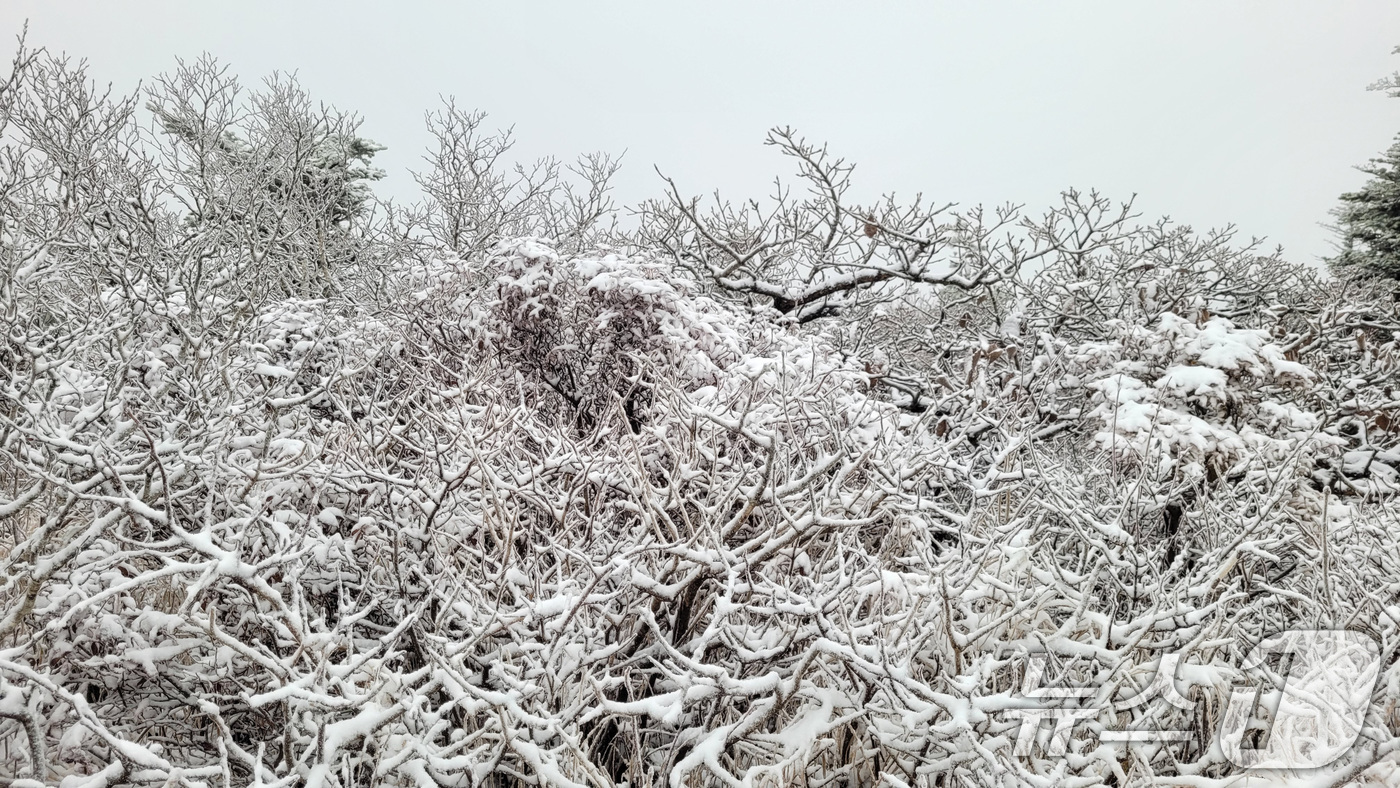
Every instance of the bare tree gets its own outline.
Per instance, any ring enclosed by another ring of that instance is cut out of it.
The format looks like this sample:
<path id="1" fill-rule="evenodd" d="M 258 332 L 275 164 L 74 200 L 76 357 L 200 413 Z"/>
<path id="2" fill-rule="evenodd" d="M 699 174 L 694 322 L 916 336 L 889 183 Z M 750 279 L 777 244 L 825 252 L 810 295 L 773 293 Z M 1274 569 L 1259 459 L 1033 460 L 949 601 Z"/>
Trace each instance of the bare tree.
<path id="1" fill-rule="evenodd" d="M 777 311 L 802 323 L 836 313 L 889 292 L 882 284 L 905 282 L 972 290 L 999 282 L 1065 239 L 1053 233 L 1038 246 L 1008 231 L 1018 229 L 1021 214 L 1015 206 L 954 212 L 952 204 L 929 206 L 919 197 L 904 205 L 890 194 L 873 206 L 853 205 L 846 198 L 853 166 L 798 137 L 792 129 L 772 130 L 766 142 L 796 161 L 803 192 L 796 195 L 780 182 L 769 204 L 750 201 L 737 205 L 722 201 L 705 213 L 698 198 L 684 198 L 675 183 L 667 178 L 668 199 L 645 203 L 641 211 L 643 240 L 665 251 L 677 264 L 725 291 L 764 297 Z M 1095 214 L 1091 225 L 1079 227 L 1086 245 L 1114 232 L 1128 217 Z"/>
<path id="2" fill-rule="evenodd" d="M 546 238 L 563 250 L 583 249 L 609 239 L 617 212 L 607 192 L 621 162 L 604 153 L 583 154 L 574 164 L 564 166 L 550 157 L 528 165 L 510 164 L 504 159 L 515 144 L 510 130 L 488 133 L 483 131 L 484 113 L 460 110 L 450 98 L 439 111 L 427 115 L 427 125 L 437 144 L 425 157 L 430 169 L 414 175 L 426 198 L 424 224 L 433 239 L 464 257 L 480 255 L 502 240 L 531 235 Z"/>
<path id="3" fill-rule="evenodd" d="M 206 56 L 157 79 L 147 91 L 147 106 L 157 121 L 153 145 L 170 182 L 165 184 L 169 200 L 181 213 L 190 243 L 203 247 L 201 254 L 225 263 L 224 271 L 199 271 L 194 289 L 202 287 L 204 277 L 214 281 L 241 279 L 245 287 L 273 288 L 284 294 L 328 296 L 365 253 L 362 233 L 370 196 L 366 183 L 383 176 L 368 163 L 381 147 L 359 136 L 359 118 L 323 105 L 316 105 L 292 78 L 274 74 L 262 90 L 246 95 L 225 67 Z M 244 268 L 256 273 L 239 276 Z"/>

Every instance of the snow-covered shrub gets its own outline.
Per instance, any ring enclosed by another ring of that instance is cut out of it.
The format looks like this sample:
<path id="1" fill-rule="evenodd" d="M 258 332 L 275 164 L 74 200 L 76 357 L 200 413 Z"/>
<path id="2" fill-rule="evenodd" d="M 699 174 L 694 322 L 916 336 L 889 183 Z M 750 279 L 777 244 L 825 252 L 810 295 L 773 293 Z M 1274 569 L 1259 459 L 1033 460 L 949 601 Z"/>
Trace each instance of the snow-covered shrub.
<path id="1" fill-rule="evenodd" d="M 717 383 L 722 369 L 740 360 L 744 326 L 735 326 L 732 312 L 703 297 L 689 296 L 681 285 L 666 281 L 663 268 L 610 255 L 599 259 L 577 258 L 563 259 L 537 242 L 523 241 L 498 250 L 488 263 L 498 272 L 494 288 L 482 304 L 483 318 L 468 335 L 477 356 L 495 359 L 524 378 L 540 392 L 551 391 L 562 401 L 551 409 L 568 413 L 585 430 L 618 408 L 635 432 L 644 421 L 659 381 L 688 390 Z M 541 396 L 542 406 L 555 405 Z"/>
<path id="2" fill-rule="evenodd" d="M 1198 324 L 1167 311 L 1151 328 L 1117 323 L 1109 341 L 1066 347 L 1072 373 L 1092 395 L 1088 416 L 1098 427 L 1093 440 L 1113 457 L 1150 465 L 1154 476 L 1213 482 L 1220 477 L 1239 477 L 1253 464 L 1257 469 L 1285 464 L 1292 453 L 1303 451 L 1310 455 L 1325 448 L 1325 444 L 1311 439 L 1321 424 L 1291 403 L 1317 377 L 1308 367 L 1285 358 L 1285 354 L 1263 330 L 1240 329 L 1224 318 L 1212 317 Z M 1270 394 L 1282 395 L 1278 402 Z"/>

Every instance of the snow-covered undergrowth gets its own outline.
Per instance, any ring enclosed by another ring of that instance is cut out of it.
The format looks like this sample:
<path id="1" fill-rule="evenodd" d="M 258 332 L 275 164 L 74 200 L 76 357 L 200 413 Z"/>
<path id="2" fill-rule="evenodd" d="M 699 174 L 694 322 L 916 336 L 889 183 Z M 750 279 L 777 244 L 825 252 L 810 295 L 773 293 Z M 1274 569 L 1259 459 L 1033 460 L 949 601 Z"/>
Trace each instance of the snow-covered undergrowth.
<path id="1" fill-rule="evenodd" d="M 1209 740 L 1244 654 L 1256 639 L 1286 626 L 1349 624 L 1393 646 L 1400 558 L 1390 517 L 1313 490 L 1314 458 L 1339 451 L 1298 404 L 1317 374 L 1284 356 L 1263 332 L 1165 314 L 1151 326 L 1107 326 L 1108 340 L 1026 346 L 1023 373 L 1084 407 L 1083 424 L 1043 437 L 1011 419 L 1014 395 L 981 440 L 1004 443 L 990 456 L 947 434 L 937 413 L 909 414 L 872 394 L 869 374 L 825 343 L 689 292 L 653 266 L 616 256 L 569 258 L 527 239 L 478 264 L 436 261 L 407 275 L 416 291 L 391 315 L 337 314 L 322 302 L 282 301 L 234 325 L 192 331 L 188 316 L 100 291 L 107 323 L 56 343 L 34 307 L 63 272 L 16 277 L 9 293 L 34 320 L 11 331 L 6 370 L 6 515 L 18 544 L 7 549 L 3 656 L 9 759 L 18 773 L 39 757 L 51 778 L 148 781 L 471 784 L 485 780 L 556 785 L 827 781 L 922 783 L 946 773 L 1008 784 L 1092 784 L 1171 764 L 1097 743 L 1093 732 L 1135 721 L 1110 706 L 1146 684 L 1163 654 L 1181 654 L 1179 685 L 1196 703 L 1162 724 L 1199 731 L 1202 740 L 1172 754 L 1172 772 L 1223 776 L 1231 771 Z M 1019 720 L 1001 714 L 1019 694 L 1027 654 L 1043 653 L 1093 687 L 1108 712 L 1080 728 L 1066 760 L 1012 757 Z M 1198 490 L 1172 531 L 1162 525 L 1166 498 Z M 1395 671 L 1388 670 L 1376 710 L 1393 708 Z"/>
<path id="2" fill-rule="evenodd" d="M 1026 231 L 1047 250 L 1025 269 L 986 265 L 976 277 L 895 269 L 881 246 L 897 219 L 837 212 L 862 256 L 855 277 L 810 280 L 785 316 L 751 297 L 767 292 L 737 264 L 713 282 L 676 263 L 683 251 L 506 237 L 485 252 L 369 236 L 341 239 L 337 259 L 242 209 L 268 193 L 238 192 L 193 218 L 169 206 L 204 183 L 159 181 L 123 141 L 124 122 L 86 125 L 92 140 L 43 136 L 50 115 L 5 106 L 29 147 L 9 147 L 0 227 L 0 777 L 10 785 L 370 786 L 863 786 L 1228 784 L 1240 774 L 1216 741 L 1232 688 L 1248 686 L 1243 657 L 1260 638 L 1288 628 L 1353 629 L 1378 643 L 1383 661 L 1359 743 L 1314 782 L 1332 785 L 1400 747 L 1400 526 L 1389 503 L 1398 482 L 1396 302 L 1380 285 L 1343 290 L 1280 261 L 1158 226 L 1098 240 L 1048 223 Z M 1063 756 L 1048 742 L 1016 752 L 1027 671 L 1038 654 L 1050 679 L 1090 688 Z M 1171 659 L 1185 704 L 1124 705 Z M 1190 731 L 1189 741 L 1122 745 L 1099 735 L 1131 728 Z M 866 296 L 832 308 L 831 281 L 857 281 Z M 969 254 L 984 242 L 960 219 L 949 231 Z M 305 286 L 318 265 L 335 269 L 337 288 Z M 718 228 L 704 242 L 734 250 Z"/>

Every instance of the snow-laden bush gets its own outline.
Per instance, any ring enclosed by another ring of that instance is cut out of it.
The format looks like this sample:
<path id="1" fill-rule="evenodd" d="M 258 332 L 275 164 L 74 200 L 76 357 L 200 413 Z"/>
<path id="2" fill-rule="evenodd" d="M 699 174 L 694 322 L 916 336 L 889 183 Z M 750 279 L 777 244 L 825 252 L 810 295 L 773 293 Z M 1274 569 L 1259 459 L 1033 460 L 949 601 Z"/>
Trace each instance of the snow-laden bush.
<path id="1" fill-rule="evenodd" d="M 899 411 L 868 397 L 865 374 L 812 341 L 702 299 L 688 300 L 630 260 L 566 260 L 528 241 L 497 254 L 498 280 L 474 298 L 443 299 L 456 280 L 442 276 L 404 316 L 381 322 L 340 318 L 316 302 L 290 302 L 253 317 L 236 337 L 201 336 L 177 346 L 157 332 L 135 334 L 119 355 L 83 354 L 53 392 L 16 377 L 6 392 L 17 409 L 7 434 L 13 480 L 33 491 L 10 504 L 32 527 L 9 552 L 6 631 L 17 644 L 0 669 L 56 744 L 38 755 L 45 774 L 104 774 L 112 782 L 181 768 L 185 779 L 272 780 L 272 773 L 301 773 L 309 780 L 410 779 L 424 769 L 593 779 L 702 766 L 715 716 L 798 721 L 822 693 L 801 683 L 813 631 L 794 648 L 785 635 L 829 588 L 850 608 L 885 571 L 931 552 L 930 531 L 910 528 L 908 479 L 926 460 L 898 429 Z M 660 700 L 636 705 L 651 694 L 693 697 L 702 709 L 672 716 L 667 763 L 641 762 L 635 727 Z M 590 382 L 590 398 L 565 396 L 552 373 Z M 450 326 L 475 342 L 434 343 L 430 325 Z M 220 381 L 189 387 L 207 359 L 219 359 Z M 536 344 L 549 330 L 570 340 L 550 358 Z M 749 676 L 789 672 L 782 709 L 772 708 L 781 685 Z M 649 395 L 633 409 L 624 400 L 640 385 Z M 541 306 L 536 321 L 521 318 L 531 297 Z"/>
<path id="2" fill-rule="evenodd" d="M 1240 330 L 1224 318 L 1212 317 L 1198 325 L 1168 311 L 1151 328 L 1118 324 L 1118 336 L 1110 341 L 1067 347 L 1076 376 L 1094 395 L 1088 417 L 1100 426 L 1093 439 L 1112 456 L 1134 463 L 1148 463 L 1157 477 L 1180 476 L 1212 482 L 1219 477 L 1239 477 L 1255 459 L 1258 467 L 1276 468 L 1298 450 L 1313 455 L 1325 445 L 1311 440 L 1320 424 L 1290 402 L 1316 377 L 1305 365 L 1289 360 L 1262 330 Z M 1272 392 L 1285 394 L 1281 402 L 1267 397 Z"/>

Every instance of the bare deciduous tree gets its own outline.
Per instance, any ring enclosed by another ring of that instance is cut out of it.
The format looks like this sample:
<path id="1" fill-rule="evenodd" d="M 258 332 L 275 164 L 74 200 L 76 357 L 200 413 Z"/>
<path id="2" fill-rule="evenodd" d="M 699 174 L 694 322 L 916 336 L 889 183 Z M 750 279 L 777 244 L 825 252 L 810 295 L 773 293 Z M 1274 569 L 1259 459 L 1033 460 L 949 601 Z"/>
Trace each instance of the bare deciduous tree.
<path id="1" fill-rule="evenodd" d="M 493 133 L 483 132 L 484 113 L 463 111 L 449 99 L 441 110 L 427 115 L 427 124 L 437 146 L 425 157 L 430 169 L 414 175 L 427 200 L 423 222 L 432 238 L 465 258 L 483 254 L 501 241 L 532 235 L 546 238 L 564 250 L 584 249 L 608 239 L 615 220 L 615 208 L 609 195 L 610 183 L 621 162 L 604 153 L 583 154 L 574 165 L 561 166 L 555 159 L 542 159 L 528 166 L 503 161 L 515 143 L 510 130 Z"/>

